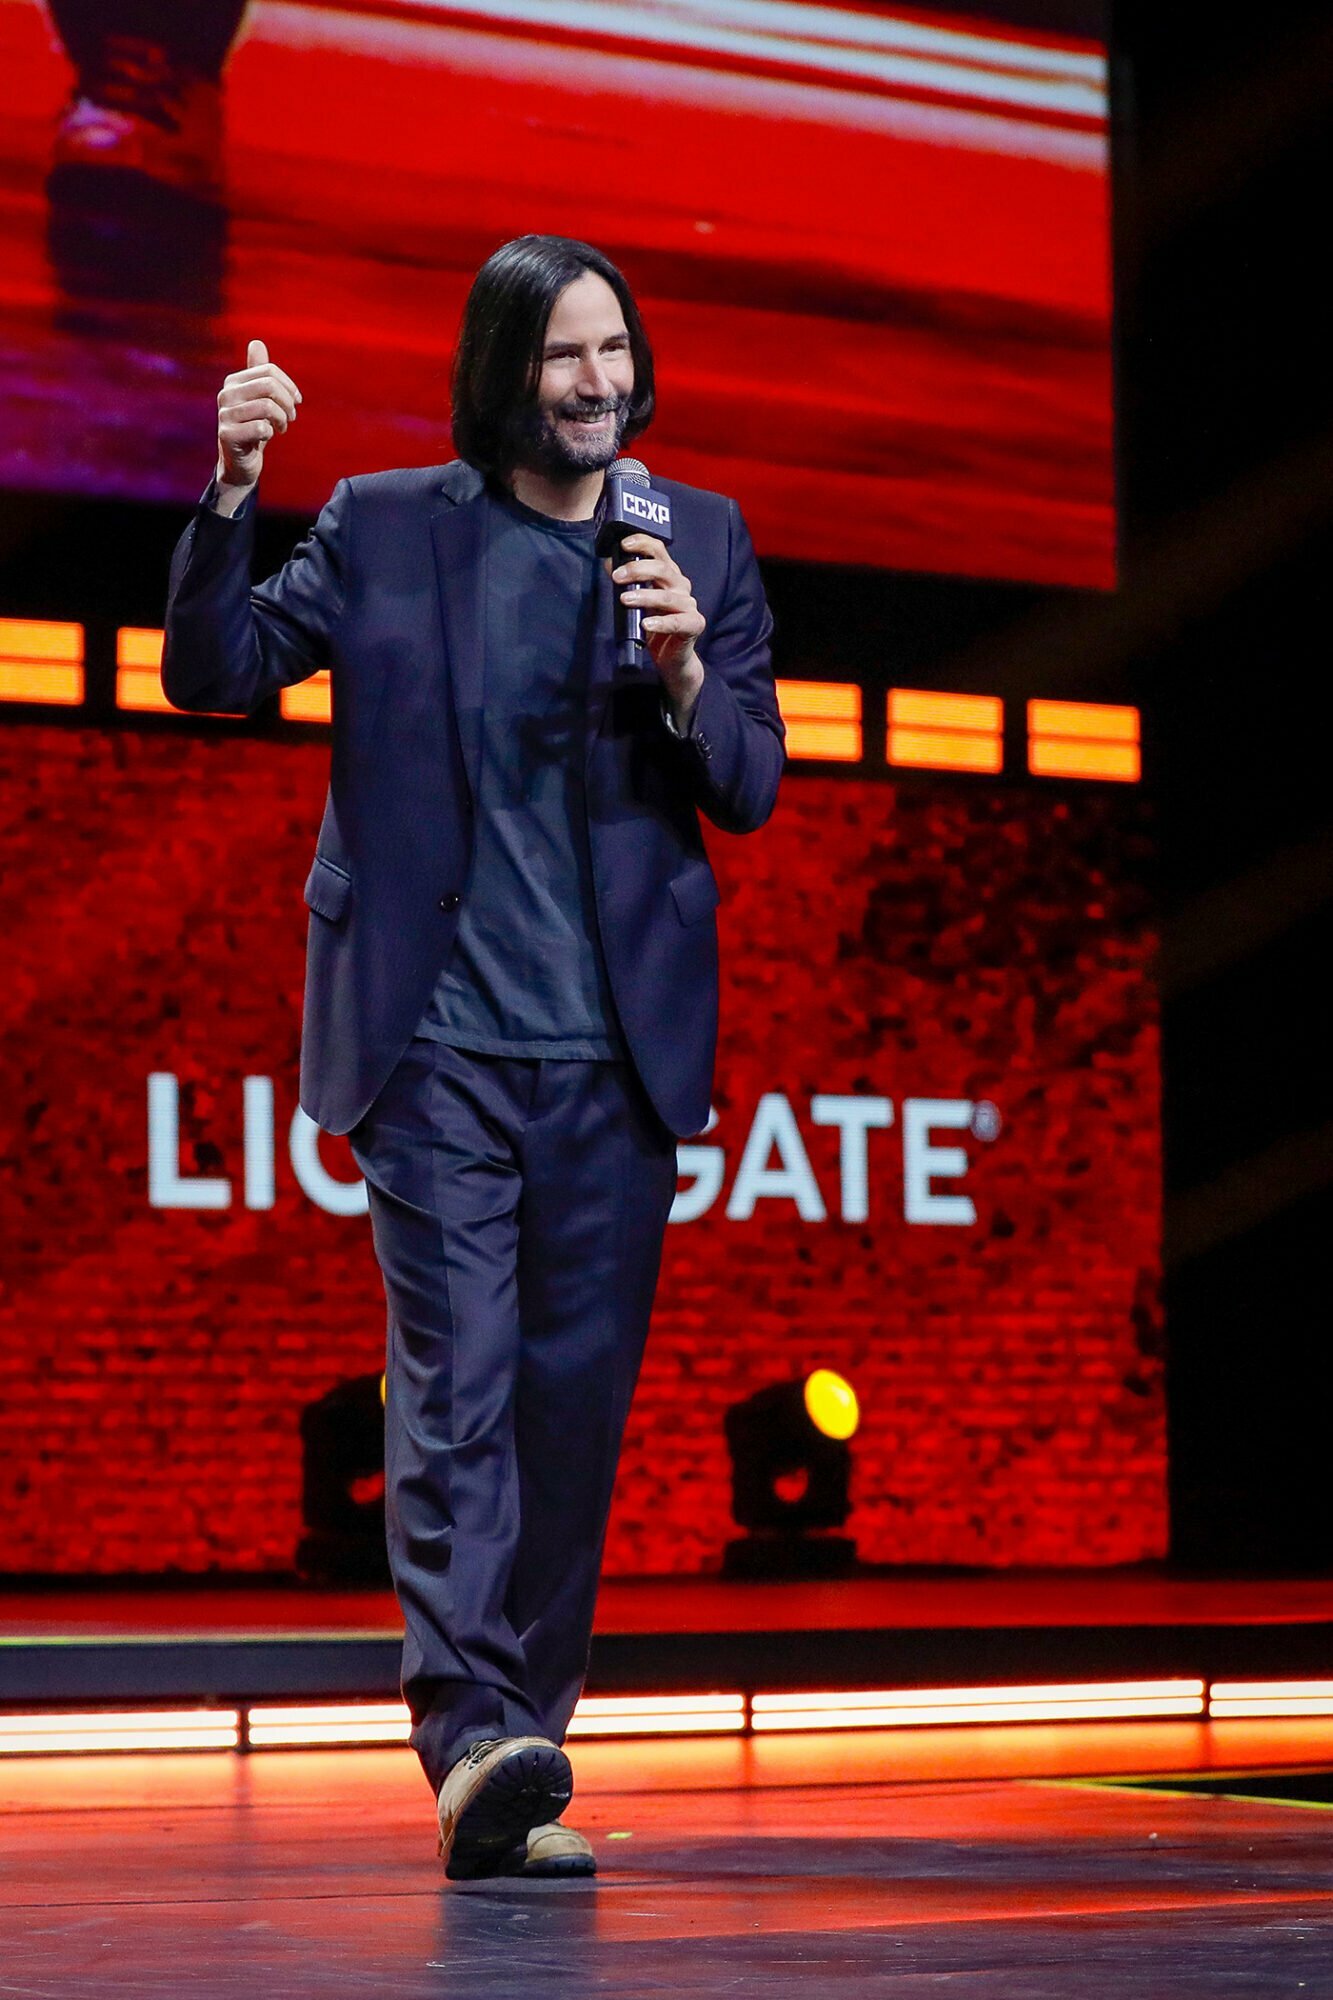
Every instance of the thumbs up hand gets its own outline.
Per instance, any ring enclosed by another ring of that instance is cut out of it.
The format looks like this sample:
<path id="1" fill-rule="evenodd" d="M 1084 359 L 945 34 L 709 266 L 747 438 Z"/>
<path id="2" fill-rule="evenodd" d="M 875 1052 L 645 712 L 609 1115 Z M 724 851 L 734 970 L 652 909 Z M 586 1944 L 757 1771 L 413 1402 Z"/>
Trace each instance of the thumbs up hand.
<path id="1" fill-rule="evenodd" d="M 233 513 L 260 476 L 265 449 L 275 434 L 284 433 L 295 419 L 302 397 L 291 377 L 269 360 L 266 344 L 259 340 L 250 340 L 245 368 L 227 376 L 218 397 L 218 460 L 216 478 L 219 489 L 219 512 Z"/>

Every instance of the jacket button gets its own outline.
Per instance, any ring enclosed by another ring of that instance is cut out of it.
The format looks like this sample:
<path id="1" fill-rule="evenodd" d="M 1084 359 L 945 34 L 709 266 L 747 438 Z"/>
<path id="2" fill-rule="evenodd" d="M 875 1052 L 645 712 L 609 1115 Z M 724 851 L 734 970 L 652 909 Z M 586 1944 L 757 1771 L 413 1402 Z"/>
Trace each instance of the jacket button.
<path id="1" fill-rule="evenodd" d="M 460 907 L 461 898 L 457 893 L 452 893 L 441 898 L 439 906 L 444 913 L 452 913 Z"/>

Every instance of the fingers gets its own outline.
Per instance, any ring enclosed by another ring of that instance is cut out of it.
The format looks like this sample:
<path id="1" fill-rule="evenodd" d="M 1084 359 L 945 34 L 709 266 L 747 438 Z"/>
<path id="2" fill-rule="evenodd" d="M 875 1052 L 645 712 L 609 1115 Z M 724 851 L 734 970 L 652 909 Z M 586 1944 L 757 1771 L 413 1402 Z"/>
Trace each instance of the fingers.
<path id="1" fill-rule="evenodd" d="M 284 378 L 277 377 L 271 369 L 227 377 L 217 399 L 219 412 L 228 414 L 251 403 L 270 401 L 281 410 L 287 422 L 294 420 L 300 398 Z"/>
<path id="2" fill-rule="evenodd" d="M 228 405 L 222 413 L 222 422 L 228 426 L 266 420 L 277 433 L 284 433 L 295 416 L 294 408 L 272 397 L 261 396 Z"/>
<path id="3" fill-rule="evenodd" d="M 290 376 L 270 360 L 265 342 L 254 338 L 248 342 L 245 368 L 227 375 L 217 397 L 218 411 L 219 479 L 234 485 L 252 486 L 261 471 L 265 447 L 274 436 L 284 433 L 294 421 L 303 396 Z"/>
<path id="4" fill-rule="evenodd" d="M 248 367 L 228 375 L 225 379 L 228 384 L 256 383 L 261 381 L 272 382 L 283 390 L 298 405 L 304 398 L 293 380 L 283 369 L 270 362 L 259 367 Z"/>
<path id="5" fill-rule="evenodd" d="M 286 372 L 270 361 L 266 347 L 262 341 L 252 340 L 248 346 L 246 367 L 226 377 L 228 382 L 238 382 L 253 379 L 270 378 L 281 384 L 298 404 L 302 399 L 301 394 L 293 380 Z"/>
<path id="6" fill-rule="evenodd" d="M 654 577 L 670 580 L 676 578 L 685 581 L 683 574 L 670 559 L 638 557 L 612 570 L 613 580 L 623 583 L 639 583 Z"/>
<path id="7" fill-rule="evenodd" d="M 705 620 L 692 604 L 688 609 L 666 614 L 645 616 L 642 622 L 644 632 L 662 635 L 678 634 L 697 639 L 705 630 Z"/>
<path id="8" fill-rule="evenodd" d="M 691 586 L 663 543 L 644 534 L 626 538 L 622 546 L 622 560 L 612 572 L 613 580 L 619 583 L 639 583 L 654 578 L 669 582 L 679 582 L 688 590 Z M 624 561 L 624 552 L 631 549 L 643 550 Z"/>
<path id="9" fill-rule="evenodd" d="M 610 572 L 615 583 L 628 586 L 620 591 L 622 603 L 644 608 L 643 631 L 656 637 L 682 636 L 692 640 L 702 635 L 706 623 L 695 602 L 690 582 L 660 539 L 640 532 L 626 537 L 621 547 L 622 561 Z"/>
<path id="10" fill-rule="evenodd" d="M 688 584 L 683 578 L 677 583 L 667 582 L 634 586 L 620 591 L 621 601 L 628 605 L 650 606 L 659 610 L 684 610 L 694 605 L 694 600 Z"/>
<path id="11" fill-rule="evenodd" d="M 224 393 L 235 388 L 248 388 L 251 394 L 270 394 L 295 406 L 302 401 L 301 392 L 289 374 L 270 361 L 265 343 L 259 340 L 252 340 L 248 343 L 246 368 L 231 373 L 225 378 Z"/>
<path id="12" fill-rule="evenodd" d="M 628 605 L 651 605 L 660 610 L 683 610 L 695 606 L 690 583 L 678 570 L 671 574 L 658 578 L 651 575 L 635 577 L 629 586 L 620 590 L 621 601 Z"/>
<path id="13" fill-rule="evenodd" d="M 642 533 L 636 533 L 624 538 L 621 545 L 620 566 L 612 572 L 616 581 L 629 581 L 634 574 L 661 573 L 680 573 L 665 544 L 655 537 Z"/>

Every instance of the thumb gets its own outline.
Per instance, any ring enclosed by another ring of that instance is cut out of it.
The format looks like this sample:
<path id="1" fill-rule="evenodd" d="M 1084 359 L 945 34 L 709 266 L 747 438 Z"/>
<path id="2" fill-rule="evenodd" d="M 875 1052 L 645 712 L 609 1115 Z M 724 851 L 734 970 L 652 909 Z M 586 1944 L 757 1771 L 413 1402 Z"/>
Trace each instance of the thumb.
<path id="1" fill-rule="evenodd" d="M 253 338 L 248 344 L 247 357 L 247 367 L 254 367 L 266 365 L 269 360 L 268 350 L 264 342 Z"/>

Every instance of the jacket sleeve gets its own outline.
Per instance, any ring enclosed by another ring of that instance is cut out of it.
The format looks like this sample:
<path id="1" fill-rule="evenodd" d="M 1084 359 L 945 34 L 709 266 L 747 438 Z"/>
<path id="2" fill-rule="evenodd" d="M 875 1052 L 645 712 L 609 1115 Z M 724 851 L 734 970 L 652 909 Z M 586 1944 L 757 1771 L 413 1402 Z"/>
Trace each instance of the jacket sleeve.
<path id="1" fill-rule="evenodd" d="M 720 610 L 703 634 L 698 651 L 705 677 L 684 736 L 671 732 L 698 808 L 721 829 L 740 834 L 758 829 L 772 813 L 785 760 L 785 732 L 779 710 L 771 663 L 771 618 L 750 537 L 736 502 L 728 501 L 728 572 Z"/>
<path id="2" fill-rule="evenodd" d="M 177 546 L 172 563 L 162 674 L 164 695 L 179 710 L 249 715 L 282 688 L 310 677 L 328 664 L 331 638 L 342 612 L 352 503 L 350 485 L 342 480 L 311 530 L 279 574 L 252 590 L 250 576 L 254 542 L 254 500 L 230 519 L 217 515 L 205 499 Z"/>

